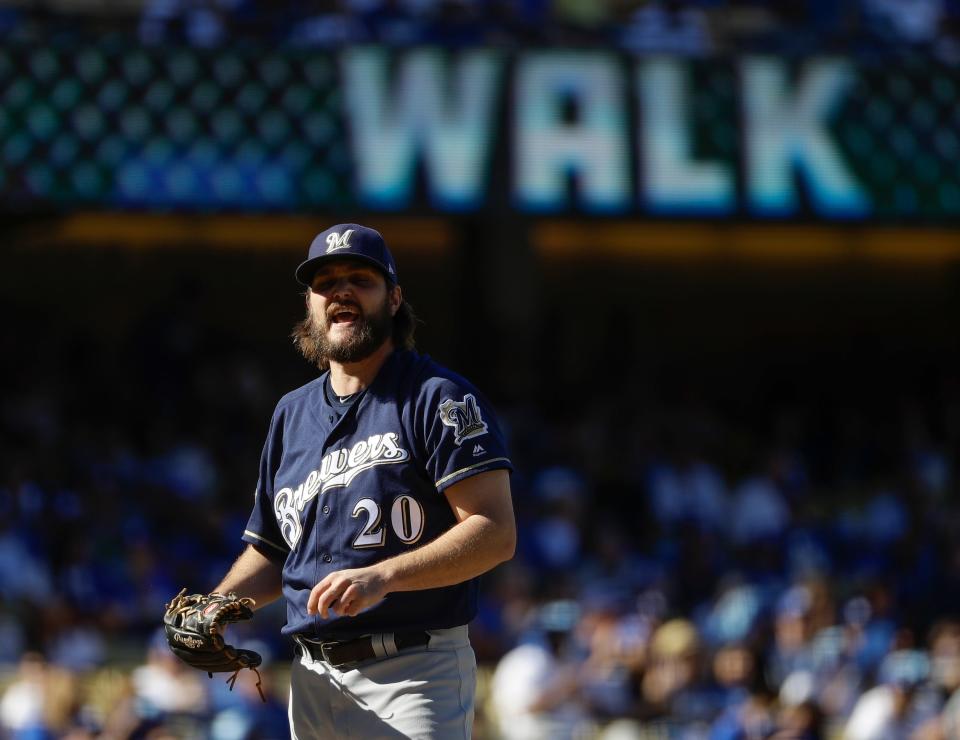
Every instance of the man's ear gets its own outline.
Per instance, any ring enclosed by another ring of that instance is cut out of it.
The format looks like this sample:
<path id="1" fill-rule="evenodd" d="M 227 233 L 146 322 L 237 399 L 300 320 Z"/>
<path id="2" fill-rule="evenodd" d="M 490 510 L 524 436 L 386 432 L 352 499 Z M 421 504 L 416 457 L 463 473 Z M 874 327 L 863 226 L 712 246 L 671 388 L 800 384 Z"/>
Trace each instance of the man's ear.
<path id="1" fill-rule="evenodd" d="M 403 300 L 401 286 L 394 286 L 391 292 L 391 314 L 395 316 Z"/>

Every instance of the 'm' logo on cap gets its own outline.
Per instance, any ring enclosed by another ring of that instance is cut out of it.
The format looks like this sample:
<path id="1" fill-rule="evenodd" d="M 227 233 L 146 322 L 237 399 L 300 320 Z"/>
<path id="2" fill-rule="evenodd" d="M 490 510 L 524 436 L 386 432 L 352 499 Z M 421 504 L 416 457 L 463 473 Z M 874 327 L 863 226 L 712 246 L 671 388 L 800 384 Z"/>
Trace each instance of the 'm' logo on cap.
<path id="1" fill-rule="evenodd" d="M 327 235 L 326 239 L 327 247 L 326 253 L 329 253 L 338 250 L 350 248 L 349 240 L 354 230 L 350 229 L 345 231 L 342 235 L 334 232 Z"/>

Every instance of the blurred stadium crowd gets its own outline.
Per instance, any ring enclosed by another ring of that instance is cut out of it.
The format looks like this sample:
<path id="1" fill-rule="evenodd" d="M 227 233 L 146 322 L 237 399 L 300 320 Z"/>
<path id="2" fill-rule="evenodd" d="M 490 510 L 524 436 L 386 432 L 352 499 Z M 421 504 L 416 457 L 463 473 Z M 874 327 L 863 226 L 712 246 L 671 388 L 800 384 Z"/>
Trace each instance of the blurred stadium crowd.
<path id="1" fill-rule="evenodd" d="M 783 0 L 773 3 L 756 0 L 320 0 L 282 3 L 255 0 L 33 0 L 0 3 L 0 32 L 59 25 L 65 35 L 83 28 L 137 33 L 144 43 L 209 46 L 246 41 L 331 47 L 350 44 L 373 43 L 401 46 L 424 44 L 455 46 L 602 45 L 639 53 L 658 52 L 695 56 L 730 53 L 763 52 L 782 54 L 838 51 L 871 55 L 921 51 L 954 62 L 960 57 L 960 4 L 955 0 Z"/>
<path id="2" fill-rule="evenodd" d="M 818 738 L 926 738 L 960 737 L 960 545 L 954 456 L 960 441 L 960 382 L 944 373 L 915 400 L 898 390 L 875 398 L 883 413 L 841 406 L 818 420 L 787 407 L 754 427 L 681 394 L 668 402 L 626 386 L 583 395 L 562 409 L 500 401 L 517 468 L 514 484 L 522 545 L 514 561 L 487 578 L 481 611 L 470 632 L 484 671 L 477 737 L 561 737 Z M 54 316 L 23 317 L 7 305 L 0 335 L 4 355 L 23 358 L 4 365 L 0 468 L 0 735 L 12 738 L 80 737 L 284 737 L 284 666 L 292 652 L 279 636 L 282 612 L 268 609 L 233 636 L 273 657 L 269 673 L 277 690 L 262 708 L 251 677 L 241 676 L 238 692 L 176 664 L 156 631 L 165 602 L 182 587 L 209 589 L 239 551 L 265 425 L 288 379 L 242 338 L 205 324 L 185 292 L 165 312 L 143 317 L 125 341 L 65 330 Z"/>

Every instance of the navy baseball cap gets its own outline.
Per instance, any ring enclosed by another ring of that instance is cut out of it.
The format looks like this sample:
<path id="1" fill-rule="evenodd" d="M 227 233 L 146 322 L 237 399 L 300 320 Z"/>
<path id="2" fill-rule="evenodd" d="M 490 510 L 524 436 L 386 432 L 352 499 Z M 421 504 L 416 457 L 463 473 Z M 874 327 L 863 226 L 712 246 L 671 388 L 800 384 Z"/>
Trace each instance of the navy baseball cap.
<path id="1" fill-rule="evenodd" d="M 348 223 L 332 226 L 315 237 L 310 246 L 307 259 L 296 268 L 295 276 L 300 283 L 309 287 L 315 273 L 322 263 L 335 259 L 349 258 L 367 262 L 378 268 L 384 275 L 388 283 L 396 284 L 398 280 L 395 261 L 380 233 L 373 229 L 357 224 Z"/>

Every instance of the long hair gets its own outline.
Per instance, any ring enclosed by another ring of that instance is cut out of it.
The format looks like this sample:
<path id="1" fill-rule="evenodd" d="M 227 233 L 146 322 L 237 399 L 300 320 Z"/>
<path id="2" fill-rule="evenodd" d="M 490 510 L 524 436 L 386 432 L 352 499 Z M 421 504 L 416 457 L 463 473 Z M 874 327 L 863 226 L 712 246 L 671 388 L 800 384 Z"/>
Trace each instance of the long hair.
<path id="1" fill-rule="evenodd" d="M 414 336 L 418 320 L 411 305 L 404 299 L 401 303 L 396 313 L 393 318 L 393 328 L 392 337 L 394 345 L 397 349 L 402 349 L 411 350 L 415 349 L 415 340 Z"/>

